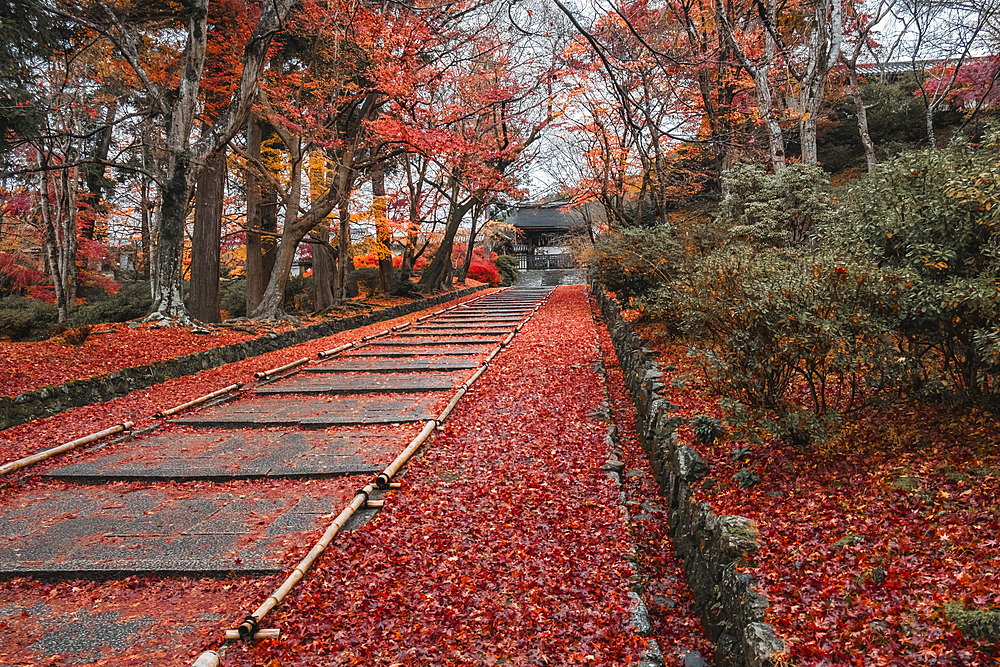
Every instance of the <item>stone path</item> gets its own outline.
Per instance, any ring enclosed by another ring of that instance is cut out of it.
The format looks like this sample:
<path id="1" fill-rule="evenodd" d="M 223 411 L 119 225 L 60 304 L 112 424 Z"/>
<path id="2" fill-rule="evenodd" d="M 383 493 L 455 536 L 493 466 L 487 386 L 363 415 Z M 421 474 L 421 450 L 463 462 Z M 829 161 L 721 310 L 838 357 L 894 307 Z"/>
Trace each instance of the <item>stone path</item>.
<path id="1" fill-rule="evenodd" d="M 385 468 L 419 431 L 422 422 L 435 418 L 482 358 L 531 313 L 550 290 L 512 290 L 496 293 L 441 314 L 404 332 L 420 336 L 392 334 L 325 361 L 313 362 L 288 377 L 259 383 L 242 395 L 175 417 L 151 434 L 93 452 L 46 473 L 51 485 L 9 498 L 0 509 L 0 538 L 5 540 L 0 557 L 0 575 L 107 577 L 150 572 L 216 574 L 281 572 L 287 556 L 273 545 L 294 534 L 317 533 L 345 504 L 340 498 Z M 279 488 L 255 494 L 225 485 L 258 480 L 285 480 Z M 311 480 L 327 480 L 322 493 L 306 485 Z M 212 482 L 215 487 L 185 487 L 196 482 Z M 113 484 L 128 482 L 133 487 L 119 490 Z M 443 327 L 449 328 L 446 338 L 435 335 Z"/>
<path id="2" fill-rule="evenodd" d="M 173 418 L 156 431 L 129 442 L 102 444 L 54 469 L 0 507 L 0 574 L 9 577 L 69 577 L 94 594 L 92 603 L 70 609 L 42 596 L 0 601 L 0 624 L 32 624 L 34 635 L 15 664 L 164 665 L 191 664 L 191 656 L 218 644 L 194 628 L 213 624 L 228 627 L 239 620 L 227 597 L 214 611 L 194 604 L 169 625 L 142 608 L 141 600 L 116 608 L 83 581 L 147 574 L 184 577 L 194 591 L 205 590 L 204 576 L 235 577 L 236 589 L 252 588 L 257 577 L 287 572 L 344 504 L 409 442 L 423 424 L 407 420 L 433 418 L 497 343 L 471 345 L 468 341 L 507 336 L 551 290 L 518 289 L 492 295 L 460 311 L 478 316 L 455 329 L 436 318 L 321 362 L 310 362 L 289 376 L 258 384 L 243 394 Z M 513 358 L 501 354 L 484 378 L 477 408 L 461 407 L 433 450 L 420 456 L 419 471 L 398 496 L 426 524 L 416 530 L 407 522 L 385 538 L 395 544 L 413 543 L 436 559 L 434 568 L 456 578 L 492 562 L 507 574 L 488 580 L 504 589 L 493 601 L 530 628 L 525 635 L 532 641 L 608 628 L 607 650 L 634 656 L 622 573 L 626 536 L 616 507 L 617 489 L 609 488 L 601 466 L 607 455 L 592 325 L 576 295 L 561 312 L 572 314 L 576 334 L 570 334 L 555 320 L 535 329 Z M 501 615 L 484 625 L 475 606 L 452 603 L 463 632 L 480 633 L 497 662 L 526 656 L 507 646 Z M 376 531 L 371 553 L 331 555 L 349 577 L 359 561 L 390 568 L 392 544 L 381 554 Z M 512 541 L 502 549 L 478 543 L 501 527 L 524 524 L 525 543 L 515 528 L 499 530 Z M 471 513 L 482 535 L 468 534 L 442 520 L 439 510 L 452 519 Z M 471 485 L 481 489 L 482 502 L 468 505 L 447 490 Z M 278 664 L 268 656 L 228 656 L 225 664 Z M 543 368 L 531 360 L 553 353 L 576 360 Z M 313 609 L 319 598 L 294 596 L 283 608 Z M 525 422 L 550 425 L 543 439 L 520 432 Z M 540 539 L 557 558 L 512 555 L 535 548 Z M 527 604 L 503 602 L 536 589 L 555 585 Z M 598 506 L 610 508 L 587 530 L 578 524 Z M 433 608 L 443 591 L 406 598 Z M 348 529 L 360 527 L 379 510 L 361 511 Z M 519 315 L 501 326 L 493 315 L 501 310 Z M 340 664 L 330 656 L 315 656 L 304 664 Z M 0 665 L 5 661 L 10 640 L 0 633 Z M 136 654 L 128 648 L 140 640 L 153 649 Z M 373 531 L 383 530 L 393 515 L 388 512 Z M 254 592 L 232 590 L 233 597 L 253 598 Z M 292 620 L 280 615 L 276 622 L 287 629 Z M 231 590 L 222 578 L 218 590 Z"/>

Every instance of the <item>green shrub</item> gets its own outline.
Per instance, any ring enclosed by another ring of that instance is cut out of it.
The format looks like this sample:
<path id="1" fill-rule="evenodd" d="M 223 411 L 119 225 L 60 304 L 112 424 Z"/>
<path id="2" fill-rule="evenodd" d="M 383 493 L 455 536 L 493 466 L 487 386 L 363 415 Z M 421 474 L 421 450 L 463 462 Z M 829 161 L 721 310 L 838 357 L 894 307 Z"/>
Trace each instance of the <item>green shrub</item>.
<path id="1" fill-rule="evenodd" d="M 0 309 L 0 335 L 6 336 L 13 341 L 22 341 L 30 336 L 34 328 L 32 320 L 26 313 L 10 309 Z"/>
<path id="2" fill-rule="evenodd" d="M 246 279 L 240 279 L 231 281 L 222 284 L 221 289 L 220 305 L 222 310 L 224 310 L 229 318 L 246 317 Z"/>
<path id="3" fill-rule="evenodd" d="M 851 191 L 851 217 L 830 234 L 843 248 L 852 246 L 882 267 L 896 271 L 905 278 L 899 303 L 899 330 L 903 354 L 919 372 L 916 382 L 945 385 L 967 398 L 1000 398 L 1000 368 L 997 364 L 996 325 L 1000 316 L 1000 165 L 1000 133 L 994 128 L 980 147 L 957 142 L 944 149 L 906 152 L 883 164 Z"/>
<path id="4" fill-rule="evenodd" d="M 290 277 L 286 282 L 284 292 L 284 308 L 287 310 L 301 313 L 306 312 L 312 309 L 314 301 L 313 280 L 312 276 L 295 275 Z"/>
<path id="5" fill-rule="evenodd" d="M 49 328 L 58 318 L 58 311 L 56 306 L 40 300 L 17 296 L 8 296 L 0 299 L 0 335 L 5 336 L 15 341 L 20 341 L 29 338 L 33 332 Z"/>
<path id="6" fill-rule="evenodd" d="M 125 322 L 143 317 L 149 313 L 152 305 L 149 281 L 144 281 L 123 284 L 119 291 L 114 294 L 92 294 L 90 303 L 75 309 L 72 319 L 76 324 L 95 324 L 107 322 Z"/>
<path id="7" fill-rule="evenodd" d="M 828 177 L 819 166 L 796 163 L 789 166 L 778 176 L 766 172 L 764 166 L 753 164 L 736 164 L 726 178 L 731 193 L 722 202 L 722 217 L 731 225 L 730 234 L 747 242 L 768 247 L 784 247 L 799 244 L 807 239 L 810 231 L 817 225 L 830 222 L 837 211 Z"/>
<path id="8" fill-rule="evenodd" d="M 650 228 L 629 228 L 608 231 L 597 238 L 595 245 L 597 279 L 608 289 L 617 293 L 622 301 L 635 297 L 640 297 L 657 287 L 670 281 L 676 275 L 679 263 L 683 261 L 683 250 L 673 227 L 666 225 Z"/>
<path id="9" fill-rule="evenodd" d="M 369 297 L 378 291 L 381 287 L 381 279 L 379 271 L 377 267 L 364 267 L 350 271 L 350 277 L 356 280 L 359 286 L 366 289 Z"/>
<path id="10" fill-rule="evenodd" d="M 413 297 L 421 294 L 418 286 L 411 281 L 412 272 L 407 270 L 399 269 L 392 272 L 391 281 L 390 294 L 393 296 Z"/>
<path id="11" fill-rule="evenodd" d="M 494 263 L 502 279 L 502 285 L 511 286 L 516 284 L 519 274 L 519 260 L 516 256 L 508 255 L 499 255 Z"/>
<path id="12" fill-rule="evenodd" d="M 879 275 L 875 267 L 830 253 L 807 255 L 780 249 L 763 250 L 733 245 L 709 255 L 689 281 L 674 287 L 682 331 L 696 342 L 689 353 L 700 360 L 710 381 L 724 396 L 730 423 L 742 431 L 759 424 L 774 434 L 795 441 L 826 438 L 837 428 L 843 415 L 858 409 L 880 393 L 897 385 L 899 374 L 889 323 L 879 313 L 890 308 L 892 277 Z"/>
<path id="13" fill-rule="evenodd" d="M 723 429 L 717 420 L 707 415 L 699 414 L 690 421 L 697 442 L 703 444 L 711 444 L 720 438 L 723 434 Z"/>

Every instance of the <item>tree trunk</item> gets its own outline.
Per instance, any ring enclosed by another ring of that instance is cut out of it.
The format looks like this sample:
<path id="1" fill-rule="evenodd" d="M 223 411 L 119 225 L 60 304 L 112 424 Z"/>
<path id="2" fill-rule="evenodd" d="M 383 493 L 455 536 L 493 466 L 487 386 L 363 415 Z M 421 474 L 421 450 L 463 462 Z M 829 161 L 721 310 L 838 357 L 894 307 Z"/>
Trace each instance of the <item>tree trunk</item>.
<path id="1" fill-rule="evenodd" d="M 467 274 L 471 265 L 474 249 L 477 231 L 477 220 L 479 212 L 477 207 L 473 212 L 471 223 L 470 234 L 462 267 L 459 270 L 457 278 L 458 282 L 463 285 L 466 284 Z"/>
<path id="2" fill-rule="evenodd" d="M 271 41 L 290 9 L 291 0 L 279 0 L 263 5 L 256 29 L 245 45 L 241 77 L 226 110 L 217 122 L 203 129 L 201 138 L 192 147 L 191 138 L 207 47 L 207 20 L 208 0 L 191 0 L 184 5 L 187 11 L 186 41 L 180 69 L 179 84 L 171 107 L 166 109 L 168 121 L 164 151 L 166 155 L 162 193 L 163 202 L 158 213 L 157 273 L 155 277 L 153 313 L 149 319 L 167 318 L 183 321 L 188 317 L 182 298 L 181 281 L 184 245 L 184 228 L 195 184 L 204 169 L 207 158 L 220 150 L 246 123 Z M 122 51 L 137 73 L 149 80 L 136 53 L 134 40 L 125 40 Z"/>
<path id="3" fill-rule="evenodd" d="M 857 113 L 857 123 L 862 144 L 864 148 L 866 157 L 868 171 L 871 172 L 877 164 L 877 160 L 873 142 L 870 135 L 867 116 L 867 108 L 862 97 L 861 92 L 859 78 L 855 66 L 849 66 L 849 84 L 851 95 L 855 105 Z"/>
<path id="4" fill-rule="evenodd" d="M 151 227 L 150 215 L 154 205 L 149 195 L 150 179 L 147 174 L 143 174 L 141 178 L 141 202 L 140 207 L 141 227 L 140 231 L 141 237 L 141 260 L 138 264 L 142 275 L 145 280 L 150 280 L 151 258 L 150 259 L 151 246 Z"/>
<path id="5" fill-rule="evenodd" d="M 78 181 L 75 168 L 66 167 L 58 170 L 40 172 L 41 189 L 39 203 L 43 221 L 45 264 L 54 288 L 59 323 L 67 323 L 74 304 L 77 275 L 76 259 L 78 246 L 76 192 Z M 41 151 L 38 151 L 38 165 L 42 167 L 43 160 Z"/>
<path id="6" fill-rule="evenodd" d="M 284 290 L 294 259 L 297 243 L 288 243 L 284 241 L 278 245 L 276 257 L 271 276 L 261 302 L 251 316 L 260 319 L 277 319 L 283 315 Z"/>
<path id="7" fill-rule="evenodd" d="M 262 194 L 259 176 L 253 169 L 247 169 L 246 174 L 246 257 L 245 264 L 246 286 L 246 311 L 248 315 L 256 309 L 262 300 L 265 286 L 269 277 L 264 275 L 262 236 L 258 230 L 262 229 Z M 247 154 L 254 160 L 259 161 L 261 156 L 262 137 L 263 131 L 262 123 L 257 116 L 251 116 L 247 125 Z"/>
<path id="8" fill-rule="evenodd" d="M 809 33 L 809 43 L 808 60 L 805 73 L 800 82 L 800 107 L 803 112 L 800 122 L 800 135 L 802 150 L 801 161 L 806 164 L 818 164 L 816 130 L 818 116 L 821 110 L 827 82 L 830 72 L 840 59 L 843 36 L 843 22 L 842 5 L 840 0 L 815 0 L 811 19 L 812 29 Z"/>
<path id="9" fill-rule="evenodd" d="M 198 183 L 194 211 L 194 228 L 192 244 L 189 304 L 189 311 L 192 317 L 203 322 L 221 322 L 219 283 L 220 277 L 220 253 L 223 204 L 227 172 L 225 150 L 211 157 Z"/>
<path id="10" fill-rule="evenodd" d="M 465 215 L 478 201 L 475 196 L 461 204 L 452 205 L 449 214 L 449 220 L 440 246 L 429 264 L 424 268 L 419 283 L 423 292 L 428 294 L 440 291 L 445 287 L 449 272 L 452 267 L 451 256 L 455 236 Z"/>
<path id="11" fill-rule="evenodd" d="M 929 148 L 936 150 L 937 148 L 937 143 L 934 131 L 934 109 L 933 105 L 929 104 L 925 108 L 925 126 Z"/>
<path id="12" fill-rule="evenodd" d="M 177 165 L 169 171 L 170 177 L 164 184 L 161 193 L 162 202 L 158 210 L 157 267 L 153 311 L 163 317 L 175 317 L 181 319 L 186 318 L 186 310 L 183 301 L 182 278 L 184 239 L 184 222 L 186 218 L 192 189 L 188 181 L 189 172 L 187 154 L 176 156 Z"/>
<path id="13" fill-rule="evenodd" d="M 333 306 L 333 295 L 331 287 L 331 270 L 333 266 L 331 251 L 328 246 L 330 227 L 328 219 L 324 219 L 309 235 L 322 243 L 312 244 L 311 248 L 313 275 L 313 303 L 314 311 L 319 312 L 325 311 Z M 315 149 L 310 155 L 310 170 L 309 174 L 311 203 L 316 204 L 330 187 L 330 180 L 327 174 L 324 157 L 321 151 Z"/>
<path id="14" fill-rule="evenodd" d="M 318 312 L 326 311 L 333 306 L 334 302 L 331 282 L 332 272 L 335 268 L 331 250 L 328 245 L 330 228 L 329 222 L 324 221 L 311 232 L 310 236 L 322 243 L 312 244 L 314 310 Z"/>
<path id="15" fill-rule="evenodd" d="M 373 212 L 376 229 L 376 237 L 379 245 L 377 250 L 381 289 L 384 294 L 389 294 L 391 286 L 391 278 L 393 269 L 391 249 L 391 231 L 386 213 L 387 208 L 385 184 L 385 174 L 383 166 L 380 162 L 372 172 L 371 181 L 373 196 Z"/>
<path id="16" fill-rule="evenodd" d="M 349 192 L 342 197 L 339 206 L 339 223 L 338 240 L 337 261 L 335 269 L 333 285 L 334 301 L 335 305 L 344 305 L 347 301 L 347 273 L 351 267 L 350 248 L 350 225 Z"/>

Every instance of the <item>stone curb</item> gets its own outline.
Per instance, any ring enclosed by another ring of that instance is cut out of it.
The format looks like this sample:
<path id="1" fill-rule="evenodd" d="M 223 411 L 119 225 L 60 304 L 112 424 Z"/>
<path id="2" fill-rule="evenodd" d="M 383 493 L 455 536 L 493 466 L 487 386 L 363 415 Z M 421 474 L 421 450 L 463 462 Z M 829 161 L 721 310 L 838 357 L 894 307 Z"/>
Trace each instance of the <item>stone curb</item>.
<path id="1" fill-rule="evenodd" d="M 695 597 L 695 607 L 701 616 L 703 629 L 716 645 L 713 660 L 715 667 L 773 667 L 790 664 L 788 648 L 770 625 L 763 623 L 769 600 L 752 575 L 738 570 L 759 548 L 756 525 L 751 520 L 737 516 L 716 516 L 709 504 L 692 502 L 693 486 L 709 473 L 708 463 L 692 448 L 677 445 L 676 429 L 685 422 L 673 412 L 678 408 L 664 397 L 662 376 L 653 353 L 623 318 L 618 302 L 606 295 L 599 283 L 591 286 L 609 332 L 636 410 L 636 428 L 662 494 L 669 500 L 671 533 L 676 553 L 683 563 L 687 581 Z"/>
<path id="2" fill-rule="evenodd" d="M 470 295 L 487 287 L 483 285 L 427 298 L 379 310 L 373 313 L 341 319 L 333 319 L 281 333 L 273 333 L 243 342 L 121 370 L 95 377 L 71 381 L 60 385 L 50 385 L 12 397 L 0 397 L 0 431 L 38 419 L 48 417 L 76 407 L 108 401 L 161 382 L 267 353 L 326 336 L 392 319 Z"/>

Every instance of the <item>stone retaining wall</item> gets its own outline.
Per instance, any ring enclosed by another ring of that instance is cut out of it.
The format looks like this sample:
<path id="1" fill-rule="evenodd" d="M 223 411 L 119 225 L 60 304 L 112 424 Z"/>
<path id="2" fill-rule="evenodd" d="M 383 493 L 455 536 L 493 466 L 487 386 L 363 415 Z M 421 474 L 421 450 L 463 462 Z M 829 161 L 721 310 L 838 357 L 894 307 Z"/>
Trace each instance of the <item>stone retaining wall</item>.
<path id="1" fill-rule="evenodd" d="M 281 333 L 273 333 L 251 340 L 140 366 L 124 369 L 100 376 L 73 381 L 60 385 L 44 387 L 12 397 L 0 397 L 0 430 L 56 414 L 80 406 L 107 401 L 166 380 L 193 374 L 198 372 L 344 331 L 392 319 L 475 293 L 486 286 L 480 286 L 415 301 L 383 309 L 370 314 L 341 319 L 333 319 Z"/>
<path id="2" fill-rule="evenodd" d="M 769 602 L 751 574 L 736 568 L 759 549 L 754 521 L 738 516 L 717 516 L 709 504 L 691 501 L 693 487 L 709 474 L 708 463 L 692 448 L 677 444 L 676 429 L 685 421 L 675 413 L 676 407 L 665 398 L 662 376 L 652 352 L 622 317 L 619 305 L 595 283 L 593 289 L 612 340 L 636 409 L 637 430 L 662 493 L 669 501 L 671 534 L 677 556 L 683 561 L 688 583 L 694 594 L 705 632 L 716 644 L 713 661 L 716 667 L 767 667 L 790 664 L 787 647 L 768 624 L 762 623 Z"/>

